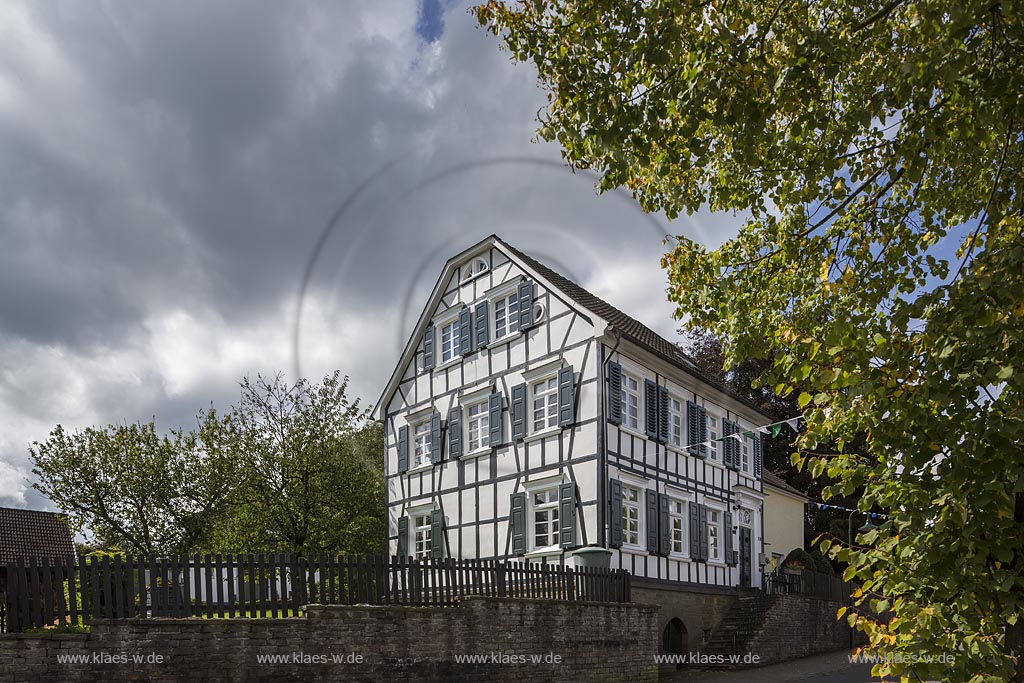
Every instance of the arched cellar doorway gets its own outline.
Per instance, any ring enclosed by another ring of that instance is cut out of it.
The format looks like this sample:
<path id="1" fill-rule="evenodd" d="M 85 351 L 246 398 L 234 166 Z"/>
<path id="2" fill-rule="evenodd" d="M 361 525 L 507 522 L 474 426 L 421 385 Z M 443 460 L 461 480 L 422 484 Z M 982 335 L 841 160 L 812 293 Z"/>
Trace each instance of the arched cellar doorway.
<path id="1" fill-rule="evenodd" d="M 688 650 L 688 634 L 684 623 L 678 618 L 673 618 L 666 625 L 663 632 L 662 648 L 663 652 L 679 655 L 687 654 Z M 682 669 L 685 665 L 681 658 L 675 668 Z"/>

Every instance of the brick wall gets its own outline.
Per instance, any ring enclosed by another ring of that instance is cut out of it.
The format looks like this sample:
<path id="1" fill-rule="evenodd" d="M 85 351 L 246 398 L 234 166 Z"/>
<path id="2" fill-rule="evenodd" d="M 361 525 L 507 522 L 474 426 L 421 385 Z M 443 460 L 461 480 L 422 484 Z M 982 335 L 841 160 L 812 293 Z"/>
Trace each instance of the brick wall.
<path id="1" fill-rule="evenodd" d="M 863 645 L 863 634 L 855 631 L 851 642 L 851 630 L 845 618 L 837 620 L 835 615 L 842 604 L 796 595 L 780 595 L 768 611 L 762 629 L 749 645 L 749 650 L 760 655 L 762 664 L 785 661 L 815 654 L 850 648 L 854 645 Z"/>
<path id="2" fill-rule="evenodd" d="M 455 608 L 421 608 L 361 606 L 308 606 L 305 618 L 200 620 L 166 619 L 96 620 L 89 635 L 17 634 L 0 636 L 0 683 L 116 680 L 122 683 L 141 681 L 367 681 L 388 680 L 421 681 L 461 680 L 482 682 L 580 679 L 591 681 L 657 681 L 657 668 L 653 658 L 658 646 L 658 607 L 634 604 L 579 603 L 470 597 Z M 455 655 L 483 655 L 486 663 L 458 663 Z M 261 663 L 258 658 L 276 654 L 289 660 L 285 663 Z M 60 658 L 74 655 L 90 658 L 87 663 L 60 663 Z"/>

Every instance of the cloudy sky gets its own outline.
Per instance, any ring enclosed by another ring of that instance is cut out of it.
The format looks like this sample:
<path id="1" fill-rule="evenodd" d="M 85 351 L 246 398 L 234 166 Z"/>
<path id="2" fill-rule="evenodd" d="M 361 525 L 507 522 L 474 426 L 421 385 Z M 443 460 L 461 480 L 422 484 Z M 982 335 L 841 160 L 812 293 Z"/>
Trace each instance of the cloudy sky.
<path id="1" fill-rule="evenodd" d="M 31 489 L 28 445 L 59 423 L 71 428 L 156 418 L 159 428 L 190 426 L 198 409 L 232 404 L 242 376 L 279 371 L 317 379 L 336 368 L 351 376 L 352 393 L 371 403 L 378 397 L 445 259 L 491 233 L 497 233 L 669 336 L 676 330 L 658 262 L 665 231 L 717 243 L 737 227 L 732 217 L 695 217 L 672 222 L 642 214 L 625 194 L 594 195 L 592 178 L 565 170 L 555 146 L 531 143 L 535 114 L 543 100 L 530 67 L 513 64 L 459 3 L 376 1 L 56 2 L 0 3 L 0 505 L 52 509 L 51 503 Z"/>

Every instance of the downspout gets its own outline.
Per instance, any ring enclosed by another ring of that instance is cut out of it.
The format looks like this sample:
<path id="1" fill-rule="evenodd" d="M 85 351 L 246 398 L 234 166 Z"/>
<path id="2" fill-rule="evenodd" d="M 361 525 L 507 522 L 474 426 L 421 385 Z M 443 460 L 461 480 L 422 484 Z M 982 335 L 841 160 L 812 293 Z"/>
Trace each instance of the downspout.
<path id="1" fill-rule="evenodd" d="M 600 376 L 601 398 L 598 409 L 598 446 L 599 476 L 600 486 L 598 492 L 598 527 L 600 531 L 600 547 L 608 548 L 606 519 L 607 514 L 608 470 L 608 462 L 606 446 L 607 424 L 604 413 L 606 403 L 602 398 L 608 394 L 606 368 L 621 342 L 622 334 L 619 330 L 615 330 L 615 342 L 608 354 L 605 358 L 603 341 L 600 346 L 602 357 L 600 365 Z"/>

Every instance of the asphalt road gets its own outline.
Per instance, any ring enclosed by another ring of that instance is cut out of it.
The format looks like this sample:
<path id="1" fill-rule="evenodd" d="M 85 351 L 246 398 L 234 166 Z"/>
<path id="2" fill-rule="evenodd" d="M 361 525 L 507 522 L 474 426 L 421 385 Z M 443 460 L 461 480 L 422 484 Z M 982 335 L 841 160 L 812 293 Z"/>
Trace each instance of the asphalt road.
<path id="1" fill-rule="evenodd" d="M 840 651 L 765 667 L 735 671 L 695 671 L 687 670 L 679 671 L 669 676 L 663 676 L 661 680 L 682 683 L 738 683 L 752 681 L 760 683 L 877 683 L 880 679 L 872 677 L 870 673 L 871 666 L 867 664 L 850 664 L 848 659 L 849 651 Z"/>

